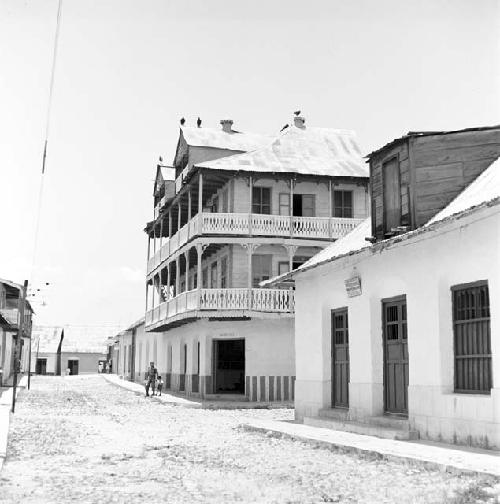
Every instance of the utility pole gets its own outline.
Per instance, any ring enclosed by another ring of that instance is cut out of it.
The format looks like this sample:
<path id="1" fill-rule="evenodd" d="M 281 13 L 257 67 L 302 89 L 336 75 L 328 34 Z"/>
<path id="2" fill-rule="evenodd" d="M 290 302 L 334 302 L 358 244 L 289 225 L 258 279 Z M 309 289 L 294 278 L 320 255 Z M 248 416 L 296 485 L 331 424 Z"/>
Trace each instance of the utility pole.
<path id="1" fill-rule="evenodd" d="M 30 390 L 31 374 L 31 368 L 32 348 L 32 324 L 31 322 L 28 329 L 29 335 L 29 351 L 28 372 L 28 390 Z"/>
<path id="2" fill-rule="evenodd" d="M 24 317 L 26 301 L 26 297 L 28 284 L 28 280 L 25 280 L 22 288 L 19 293 L 18 314 L 18 332 L 16 340 L 14 358 L 14 374 L 13 385 L 12 406 L 11 410 L 13 414 L 15 411 L 16 391 L 17 387 L 17 377 L 18 371 L 20 367 L 20 361 L 21 341 L 23 336 L 24 326 Z"/>

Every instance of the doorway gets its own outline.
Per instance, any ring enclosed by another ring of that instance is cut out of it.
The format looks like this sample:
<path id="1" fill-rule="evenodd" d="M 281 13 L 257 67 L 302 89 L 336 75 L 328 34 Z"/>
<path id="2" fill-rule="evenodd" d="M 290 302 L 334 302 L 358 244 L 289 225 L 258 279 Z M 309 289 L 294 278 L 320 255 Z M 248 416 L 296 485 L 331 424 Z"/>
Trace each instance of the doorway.
<path id="1" fill-rule="evenodd" d="M 302 217 L 311 217 L 315 216 L 315 195 L 309 194 L 293 194 L 293 216 Z"/>
<path id="2" fill-rule="evenodd" d="M 47 358 L 39 358 L 36 360 L 36 364 L 35 373 L 38 375 L 46 375 Z"/>
<path id="3" fill-rule="evenodd" d="M 347 308 L 332 311 L 332 407 L 337 408 L 349 408 L 349 344 L 348 321 L 348 315 Z"/>
<path id="4" fill-rule="evenodd" d="M 79 361 L 74 359 L 70 359 L 69 361 L 68 359 L 68 364 L 69 374 L 72 375 L 78 375 L 79 369 Z"/>
<path id="5" fill-rule="evenodd" d="M 213 340 L 214 372 L 214 393 L 221 394 L 219 393 L 245 394 L 245 339 L 233 339 L 231 340 Z"/>
<path id="6" fill-rule="evenodd" d="M 384 393 L 385 411 L 388 413 L 395 413 L 404 415 L 408 415 L 408 393 L 409 371 L 408 349 L 407 338 L 407 319 L 406 298 L 404 296 L 383 302 L 384 359 Z"/>

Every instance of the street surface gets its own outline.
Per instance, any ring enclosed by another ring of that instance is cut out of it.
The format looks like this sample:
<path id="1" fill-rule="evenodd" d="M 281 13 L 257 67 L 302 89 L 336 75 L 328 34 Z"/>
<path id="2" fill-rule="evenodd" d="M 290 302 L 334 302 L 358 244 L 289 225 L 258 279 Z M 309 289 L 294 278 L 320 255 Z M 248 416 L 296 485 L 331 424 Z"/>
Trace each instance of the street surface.
<path id="1" fill-rule="evenodd" d="M 11 424 L 7 459 L 0 477 L 0 503 L 47 503 L 71 502 L 80 503 L 252 503 L 313 503 L 330 502 L 353 503 L 445 503 L 496 502 L 488 490 L 499 482 L 490 477 L 459 476 L 378 459 L 374 456 L 359 456 L 315 447 L 299 441 L 243 431 L 237 427 L 246 418 L 293 419 L 293 410 L 209 410 L 193 409 L 161 403 L 154 398 L 145 398 L 106 382 L 101 376 L 35 377 L 32 381 L 32 389 L 21 394 Z"/>

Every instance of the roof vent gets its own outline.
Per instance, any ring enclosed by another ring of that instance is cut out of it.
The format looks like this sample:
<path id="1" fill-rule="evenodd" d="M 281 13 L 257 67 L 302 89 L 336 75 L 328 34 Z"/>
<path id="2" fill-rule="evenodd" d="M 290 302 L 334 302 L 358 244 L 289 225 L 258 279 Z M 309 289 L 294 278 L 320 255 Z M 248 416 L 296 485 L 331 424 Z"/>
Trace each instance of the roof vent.
<path id="1" fill-rule="evenodd" d="M 305 128 L 305 118 L 301 116 L 295 116 L 294 119 L 294 126 L 298 128 Z"/>
<path id="2" fill-rule="evenodd" d="M 232 131 L 233 120 L 229 119 L 222 119 L 220 122 L 221 126 L 222 124 L 222 130 L 227 133 L 233 132 Z"/>

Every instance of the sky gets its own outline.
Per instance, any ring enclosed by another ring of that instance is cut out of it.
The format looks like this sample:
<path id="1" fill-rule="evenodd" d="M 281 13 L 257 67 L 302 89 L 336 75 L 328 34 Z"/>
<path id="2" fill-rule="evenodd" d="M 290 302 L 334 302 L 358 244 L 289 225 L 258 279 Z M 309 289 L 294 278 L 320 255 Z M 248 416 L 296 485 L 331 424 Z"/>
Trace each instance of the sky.
<path id="1" fill-rule="evenodd" d="M 251 0 L 63 0 L 48 149 L 36 249 L 34 244 L 53 46 L 58 0 L 0 0 L 0 277 L 20 282 L 27 277 L 45 306 L 35 302 L 36 324 L 126 326 L 144 315 L 147 236 L 142 230 L 153 213 L 152 189 L 158 155 L 170 162 L 174 155 L 181 116 L 194 125 L 199 115 L 206 127 L 219 127 L 220 118 L 233 118 L 235 130 L 273 134 L 289 121 L 294 110 L 301 109 L 308 125 L 356 130 L 364 154 L 411 130 L 436 130 L 500 124 L 500 1 L 490 0 Z"/>

